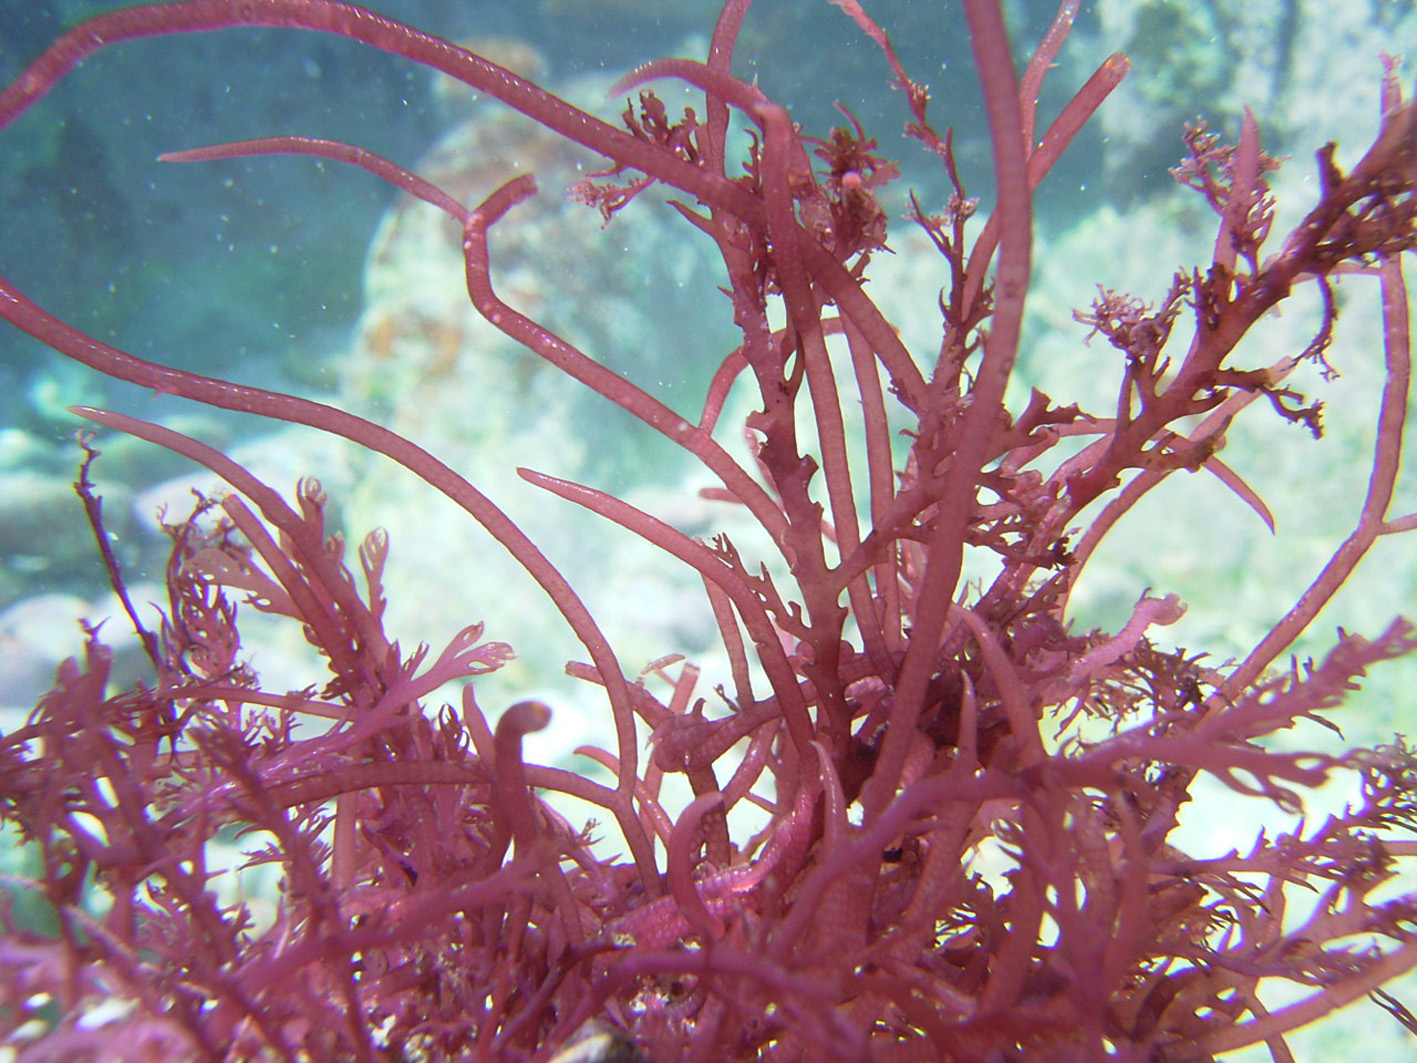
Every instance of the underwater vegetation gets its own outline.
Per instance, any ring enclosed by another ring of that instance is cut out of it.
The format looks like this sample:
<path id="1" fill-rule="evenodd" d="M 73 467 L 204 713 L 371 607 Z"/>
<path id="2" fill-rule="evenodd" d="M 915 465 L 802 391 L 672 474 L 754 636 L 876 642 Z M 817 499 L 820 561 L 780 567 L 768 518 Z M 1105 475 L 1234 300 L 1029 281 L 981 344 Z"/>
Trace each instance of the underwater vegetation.
<path id="1" fill-rule="evenodd" d="M 1417 245 L 1417 110 L 1388 62 L 1377 136 L 1346 169 L 1332 144 L 1319 148 L 1313 202 L 1289 231 L 1276 231 L 1271 158 L 1248 114 L 1233 139 L 1193 123 L 1174 174 L 1214 218 L 1211 260 L 1179 269 L 1159 299 L 1104 288 L 1076 318 L 1116 353 L 1120 384 L 1110 405 L 1089 411 L 1069 396 L 1009 393 L 1032 279 L 1033 191 L 1129 70 L 1114 54 L 1045 122 L 1035 103 L 1077 15 L 1067 0 L 1021 70 L 998 0 L 963 0 L 967 33 L 989 126 L 995 185 L 981 202 L 962 185 L 950 131 L 858 0 L 833 0 L 840 31 L 877 47 L 917 140 L 944 172 L 951 194 L 910 214 L 944 264 L 936 347 L 909 350 L 867 283 L 890 237 L 880 193 L 901 174 L 855 117 L 817 137 L 733 69 L 748 0 L 725 2 L 704 60 L 658 59 L 620 79 L 621 121 L 610 124 L 481 56 L 371 11 L 330 0 L 181 0 L 104 13 L 66 32 L 0 93 L 0 130 L 12 124 L 94 51 L 137 38 L 263 25 L 332 33 L 440 70 L 606 160 L 570 191 L 615 230 L 619 212 L 660 209 L 719 254 L 723 280 L 703 304 L 730 311 L 738 336 L 689 415 L 524 314 L 498 286 L 498 247 L 538 185 L 531 173 L 490 185 L 468 203 L 393 162 L 346 143 L 291 134 L 172 151 L 173 163 L 288 152 L 362 168 L 443 212 L 461 234 L 467 296 L 480 315 L 536 358 L 636 418 L 714 477 L 705 497 L 762 534 L 689 536 L 661 514 L 605 490 L 522 467 L 524 482 L 636 535 L 698 577 L 727 668 L 710 683 L 672 647 L 650 664 L 623 661 L 564 571 L 479 487 L 476 455 L 432 455 L 412 439 L 338 407 L 139 359 L 55 317 L 0 278 L 0 316 L 65 357 L 154 392 L 324 430 L 398 463 L 481 525 L 538 583 L 585 650 L 566 670 L 601 697 L 604 738 L 580 771 L 530 761 L 524 739 L 557 723 L 542 700 L 482 705 L 477 688 L 514 656 L 487 615 L 441 647 L 404 647 L 384 626 L 390 537 L 376 530 L 352 548 L 328 523 L 325 489 L 307 477 L 288 499 L 215 448 L 161 425 L 87 406 L 81 416 L 194 459 L 230 486 L 166 525 L 172 544 L 162 625 L 145 629 L 105 536 L 91 439 L 76 489 L 150 660 L 149 675 L 123 690 L 110 683 L 113 655 L 96 627 L 23 725 L 0 737 L 0 816 L 36 857 L 0 912 L 0 1037 L 14 1060 L 903 1060 L 1193 1063 L 1251 1045 L 1290 1061 L 1289 1034 L 1366 997 L 1415 1034 L 1417 1020 L 1385 987 L 1417 966 L 1417 755 L 1405 740 L 1328 752 L 1265 740 L 1310 722 L 1325 727 L 1371 668 L 1417 650 L 1412 623 L 1337 633 L 1317 658 L 1291 650 L 1379 540 L 1417 530 L 1417 514 L 1394 511 L 1409 401 L 1412 338 L 1402 256 Z M 1295 384 L 1304 371 L 1329 372 L 1339 279 L 1380 292 L 1383 376 L 1362 509 L 1309 586 L 1238 660 L 1167 646 L 1162 631 L 1186 610 L 1178 595 L 1143 587 L 1117 630 L 1076 630 L 1068 609 L 1078 578 L 1140 502 L 1179 472 L 1213 476 L 1266 522 L 1265 483 L 1250 483 L 1219 454 L 1236 419 L 1275 418 L 1320 437 L 1323 405 Z M 1339 778 L 1353 787 L 1343 810 L 1258 836 L 1248 849 L 1196 850 L 1177 830 L 1201 780 L 1302 813 L 1306 793 Z M 241 618 L 257 610 L 296 625 L 330 672 L 305 690 L 271 688 L 242 654 Z M 226 890 L 213 850 L 239 833 L 281 885 L 271 906 Z M 1251 360 L 1275 309 L 1312 294 L 1322 310 L 1306 344 Z M 673 113 L 649 85 L 679 82 L 702 92 L 702 104 Z M 446 558 L 450 579 L 477 556 Z"/>

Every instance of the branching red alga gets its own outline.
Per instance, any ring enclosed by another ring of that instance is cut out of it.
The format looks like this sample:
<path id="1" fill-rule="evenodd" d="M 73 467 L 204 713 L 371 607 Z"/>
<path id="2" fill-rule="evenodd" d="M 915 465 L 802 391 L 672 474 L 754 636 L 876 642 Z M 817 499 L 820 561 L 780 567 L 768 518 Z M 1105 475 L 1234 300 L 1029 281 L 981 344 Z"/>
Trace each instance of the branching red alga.
<path id="1" fill-rule="evenodd" d="M 954 189 L 938 212 L 913 211 L 947 265 L 937 351 L 908 350 L 863 283 L 888 236 L 878 190 L 899 174 L 857 122 L 814 139 L 732 67 L 747 0 L 725 2 L 706 59 L 651 62 L 616 87 L 639 98 L 617 127 L 472 52 L 336 0 L 182 0 L 101 14 L 64 34 L 0 94 L 3 129 L 97 50 L 136 38 L 262 25 L 334 33 L 449 74 L 607 160 L 573 195 L 606 213 L 656 208 L 636 197 L 652 183 L 673 190 L 678 219 L 719 250 L 740 345 L 726 354 L 696 418 L 678 412 L 503 300 L 487 236 L 537 190 L 533 176 L 514 177 L 471 206 L 359 147 L 289 135 L 175 152 L 174 162 L 291 151 L 362 167 L 444 211 L 462 228 L 468 296 L 488 322 L 695 458 L 718 482 L 709 492 L 761 524 L 775 557 L 748 557 L 725 535 L 699 540 L 613 494 L 523 469 L 524 480 L 630 530 L 701 575 L 732 674 L 702 698 L 685 663 L 664 698 L 625 667 L 566 577 L 470 478 L 405 438 L 338 408 L 154 364 L 81 333 L 0 280 L 0 315 L 62 355 L 156 392 L 326 430 L 397 461 L 484 526 L 542 586 L 586 649 L 570 672 L 603 690 L 608 748 L 585 751 L 614 781 L 526 762 L 522 739 L 549 723 L 547 706 L 523 700 L 489 722 L 473 690 L 512 653 L 473 623 L 442 651 L 406 650 L 383 629 L 386 536 L 365 538 L 354 566 L 311 479 L 288 501 L 218 451 L 160 426 L 86 407 L 84 417 L 195 458 L 231 486 L 170 531 L 169 598 L 145 682 L 118 693 L 96 630 L 22 728 L 0 738 L 0 813 L 40 855 L 39 876 L 12 887 L 39 895 L 56 918 L 52 935 L 5 917 L 0 943 L 0 1031 L 14 1060 L 871 1060 L 1196 1062 L 1251 1043 L 1290 1061 L 1285 1035 L 1366 994 L 1417 1027 L 1383 985 L 1417 965 L 1417 895 L 1393 887 L 1417 855 L 1417 758 L 1403 742 L 1338 754 L 1279 752 L 1261 740 L 1337 708 L 1371 666 L 1417 649 L 1417 632 L 1402 619 L 1377 634 L 1341 632 L 1322 660 L 1284 656 L 1379 538 L 1417 529 L 1417 514 L 1391 514 L 1408 404 L 1411 330 L 1401 256 L 1417 243 L 1417 111 L 1388 70 L 1379 135 L 1348 173 L 1322 148 L 1317 201 L 1290 234 L 1273 233 L 1272 160 L 1248 118 L 1233 145 L 1196 126 L 1177 174 L 1219 218 L 1212 261 L 1180 272 L 1159 304 L 1107 289 L 1078 317 L 1117 349 L 1123 372 L 1114 408 L 1091 413 L 1038 392 L 1014 409 L 1004 403 L 1030 287 L 1033 189 L 1128 69 L 1112 56 L 1041 132 L 1034 102 L 1076 14 L 1069 0 L 1021 73 L 997 0 L 963 0 L 989 126 L 996 183 L 981 225 L 921 87 L 856 0 L 834 1 L 879 48 L 909 110 L 908 131 L 932 152 Z M 1174 471 L 1210 471 L 1263 514 L 1261 495 L 1215 456 L 1236 416 L 1280 416 L 1320 431 L 1319 407 L 1285 382 L 1301 362 L 1325 357 L 1337 275 L 1381 288 L 1386 373 L 1363 511 L 1318 578 L 1242 660 L 1220 668 L 1152 640 L 1184 610 L 1177 595 L 1143 593 L 1121 630 L 1081 633 L 1068 624 L 1069 590 L 1117 519 Z M 1175 843 L 1178 813 L 1200 775 L 1291 810 L 1335 772 L 1362 781 L 1344 813 L 1258 838 L 1250 851 L 1191 856 Z M 242 658 L 236 602 L 298 623 L 332 673 L 321 687 L 267 689 Z M 271 919 L 219 895 L 208 843 L 236 828 L 270 840 L 252 859 L 278 868 L 282 887 Z M 1328 310 L 1313 342 L 1264 366 L 1238 360 L 1235 346 L 1294 292 L 1315 286 Z M 600 809 L 623 839 L 623 861 L 546 802 L 564 793 Z M 703 109 L 672 116 L 646 85 L 669 78 L 703 90 Z M 757 398 L 745 426 L 719 425 L 733 381 L 749 381 Z M 735 838 L 726 815 L 747 801 L 767 814 L 765 830 Z M 747 161 L 729 165 L 731 112 L 749 126 Z M 464 681 L 461 708 L 424 706 L 449 681 Z M 996 559 L 987 582 L 961 579 L 970 555 Z M 1294 1001 L 1271 1011 L 1261 988 L 1289 982 Z M 744 427 L 753 447 L 745 464 L 721 441 Z M 678 773 L 694 796 L 679 810 L 663 788 Z M 78 489 L 101 530 L 87 464 Z M 845 428 L 845 408 L 863 411 L 861 438 Z M 982 874 L 987 849 L 1007 870 Z"/>

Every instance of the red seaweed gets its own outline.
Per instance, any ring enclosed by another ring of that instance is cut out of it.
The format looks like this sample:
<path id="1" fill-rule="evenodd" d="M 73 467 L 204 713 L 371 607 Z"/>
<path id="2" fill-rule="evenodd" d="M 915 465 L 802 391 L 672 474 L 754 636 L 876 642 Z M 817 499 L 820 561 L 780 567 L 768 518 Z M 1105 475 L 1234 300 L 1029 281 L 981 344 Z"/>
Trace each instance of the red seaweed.
<path id="1" fill-rule="evenodd" d="M 941 214 L 911 213 L 947 264 L 937 351 L 910 351 L 866 286 L 889 224 L 877 192 L 900 174 L 857 120 L 816 138 L 731 66 L 747 2 L 726 2 L 705 61 L 652 61 L 616 84 L 639 95 L 615 127 L 473 52 L 337 0 L 177 0 L 102 14 L 68 31 L 0 93 L 2 131 L 99 49 L 142 38 L 256 25 L 331 33 L 445 72 L 608 161 L 570 194 L 604 213 L 657 209 L 639 192 L 657 183 L 678 197 L 668 214 L 719 251 L 740 346 L 725 355 L 694 421 L 504 300 L 488 235 L 538 190 L 533 175 L 513 176 L 472 205 L 360 147 L 291 134 L 167 153 L 168 163 L 290 152 L 361 167 L 445 212 L 460 226 L 471 305 L 526 350 L 653 428 L 715 477 L 705 496 L 734 506 L 762 527 L 770 557 L 746 557 L 726 534 L 694 539 L 648 509 L 595 487 L 520 468 L 523 481 L 621 526 L 700 576 L 733 676 L 715 695 L 695 696 L 698 668 L 670 655 L 633 678 L 565 575 L 467 474 L 385 427 L 333 406 L 145 361 L 57 319 L 0 278 L 0 316 L 69 359 L 159 393 L 331 432 L 403 465 L 481 524 L 536 579 L 590 656 L 567 671 L 603 691 L 608 748 L 582 750 L 613 782 L 526 760 L 522 738 L 552 721 L 545 703 L 519 700 L 490 725 L 473 691 L 513 653 L 472 622 L 443 651 L 405 650 L 384 629 L 386 535 L 370 535 L 357 550 L 363 585 L 326 522 L 324 489 L 305 479 L 291 504 L 215 448 L 122 414 L 83 407 L 82 416 L 176 451 L 218 473 L 233 489 L 172 526 L 167 608 L 144 681 L 116 692 L 110 651 L 94 628 L 24 726 L 0 737 L 0 816 L 37 855 L 35 876 L 6 887 L 41 899 L 52 925 L 39 928 L 0 908 L 0 1040 L 17 1060 L 893 1060 L 1195 1062 L 1250 1044 L 1290 1061 L 1287 1034 L 1367 995 L 1416 1033 L 1417 1021 L 1383 986 L 1417 966 L 1417 894 L 1392 889 L 1417 858 L 1417 758 L 1405 741 L 1326 754 L 1263 743 L 1304 720 L 1325 724 L 1372 667 L 1417 650 L 1417 631 L 1404 619 L 1369 637 L 1342 630 L 1321 660 L 1283 659 L 1380 538 L 1417 529 L 1417 514 L 1391 513 L 1409 402 L 1411 337 L 1402 255 L 1417 246 L 1417 109 L 1387 70 L 1381 131 L 1349 173 L 1320 149 L 1318 201 L 1287 235 L 1275 232 L 1270 158 L 1248 113 L 1233 146 L 1196 124 L 1175 173 L 1216 215 L 1212 260 L 1180 271 L 1160 305 L 1105 288 L 1078 318 L 1117 351 L 1122 369 L 1115 407 L 1092 414 L 1036 390 L 1016 409 L 1008 401 L 1032 279 L 1033 190 L 1129 70 L 1125 56 L 1109 57 L 1038 137 L 1037 96 L 1077 14 L 1066 0 L 1022 74 L 999 0 L 963 2 L 989 132 L 995 184 L 983 225 L 961 182 L 953 148 L 883 30 L 855 0 L 835 0 L 904 93 L 911 134 L 943 168 L 951 194 Z M 1120 517 L 1175 472 L 1208 470 L 1272 525 L 1262 494 L 1215 456 L 1236 417 L 1272 413 L 1321 434 L 1320 406 L 1285 383 L 1300 362 L 1326 363 L 1338 275 L 1381 288 L 1385 377 L 1363 511 L 1315 580 L 1237 664 L 1215 665 L 1160 638 L 1185 610 L 1178 595 L 1143 591 L 1118 631 L 1073 631 L 1068 592 Z M 1257 838 L 1251 850 L 1190 856 L 1175 842 L 1179 813 L 1201 776 L 1299 814 L 1306 792 L 1341 774 L 1359 785 L 1343 813 Z M 238 605 L 293 620 L 330 666 L 323 688 L 271 691 L 242 659 Z M 220 899 L 207 845 L 233 830 L 266 840 L 249 860 L 279 871 L 280 897 L 263 923 L 247 900 Z M 1325 313 L 1314 341 L 1266 366 L 1246 363 L 1236 346 L 1294 293 L 1314 285 Z M 703 91 L 703 109 L 675 119 L 649 85 L 669 78 Z M 614 843 L 567 819 L 553 795 L 568 795 L 610 814 Z M 726 423 L 733 381 L 750 382 L 756 407 L 743 426 Z M 750 838 L 729 831 L 727 813 L 752 804 L 767 820 Z M 731 111 L 751 129 L 741 170 L 728 160 Z M 86 465 L 78 489 L 102 542 L 102 519 Z M 1271 1010 L 1262 995 L 1281 982 L 1297 989 L 1296 1002 Z M 429 702 L 448 681 L 465 682 L 460 708 Z M 745 429 L 752 459 L 743 464 L 721 440 Z M 983 583 L 961 578 L 975 556 L 996 561 Z M 844 424 L 852 406 L 865 420 L 860 440 Z M 663 790 L 682 773 L 687 801 Z"/>

